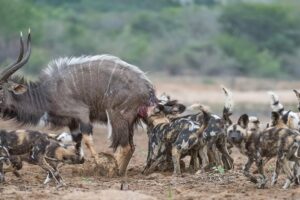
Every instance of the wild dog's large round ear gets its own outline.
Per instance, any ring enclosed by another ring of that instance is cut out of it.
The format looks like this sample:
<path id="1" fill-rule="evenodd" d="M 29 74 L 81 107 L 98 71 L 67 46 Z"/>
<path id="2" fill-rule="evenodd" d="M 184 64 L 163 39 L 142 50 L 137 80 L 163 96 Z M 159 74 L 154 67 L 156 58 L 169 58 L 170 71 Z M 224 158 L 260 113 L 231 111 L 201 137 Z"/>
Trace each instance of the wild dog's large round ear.
<path id="1" fill-rule="evenodd" d="M 174 112 L 178 114 L 180 114 L 184 112 L 186 108 L 186 106 L 182 104 L 178 104 L 178 103 L 172 107 L 172 112 Z"/>
<path id="2" fill-rule="evenodd" d="M 272 126 L 275 126 L 278 122 L 280 118 L 280 114 L 277 112 L 272 112 L 271 114 Z"/>
<path id="3" fill-rule="evenodd" d="M 164 105 L 158 104 L 157 104 L 154 109 L 154 112 L 157 113 L 163 111 L 164 111 L 165 107 Z"/>
<path id="4" fill-rule="evenodd" d="M 238 120 L 238 123 L 241 127 L 246 128 L 247 128 L 249 121 L 249 116 L 247 114 L 243 114 L 243 116 L 242 114 Z"/>

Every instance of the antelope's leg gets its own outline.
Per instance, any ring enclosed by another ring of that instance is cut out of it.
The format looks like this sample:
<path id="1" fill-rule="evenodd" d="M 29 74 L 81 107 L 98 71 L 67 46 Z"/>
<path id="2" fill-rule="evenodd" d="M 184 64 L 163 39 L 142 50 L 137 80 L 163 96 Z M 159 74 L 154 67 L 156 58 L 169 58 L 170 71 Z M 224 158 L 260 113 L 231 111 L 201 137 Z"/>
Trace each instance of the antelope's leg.
<path id="1" fill-rule="evenodd" d="M 124 146 L 121 146 L 117 147 L 117 148 L 114 155 L 117 161 L 119 169 L 119 173 L 122 177 L 123 176 L 126 174 L 126 170 L 130 160 L 135 150 L 135 147 L 129 144 L 123 147 Z"/>
<path id="2" fill-rule="evenodd" d="M 90 152 L 92 157 L 93 157 L 96 163 L 96 164 L 100 164 L 99 157 L 97 151 L 96 152 L 93 138 L 93 128 L 91 124 L 81 123 L 80 124 L 80 130 L 83 135 L 83 141 L 86 146 Z"/>
<path id="3" fill-rule="evenodd" d="M 98 154 L 96 150 L 95 149 L 94 142 L 92 134 L 89 134 L 83 133 L 83 141 L 86 146 L 90 152 L 92 157 L 93 157 L 96 163 L 96 164 L 100 164 L 100 162 Z"/>

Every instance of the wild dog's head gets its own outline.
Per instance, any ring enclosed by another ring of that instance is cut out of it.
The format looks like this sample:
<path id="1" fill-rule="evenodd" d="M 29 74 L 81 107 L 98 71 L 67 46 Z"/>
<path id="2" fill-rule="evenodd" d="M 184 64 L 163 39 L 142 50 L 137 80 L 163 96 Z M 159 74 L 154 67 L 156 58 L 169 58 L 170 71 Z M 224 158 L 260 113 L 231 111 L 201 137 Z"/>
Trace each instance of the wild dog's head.
<path id="1" fill-rule="evenodd" d="M 272 127 L 281 128 L 288 128 L 288 127 L 282 116 L 277 112 L 272 112 L 271 115 L 271 121 L 268 125 L 268 127 L 274 128 Z"/>
<path id="2" fill-rule="evenodd" d="M 84 163 L 84 155 L 82 145 L 81 146 L 82 141 L 82 137 L 83 137 L 81 133 L 79 134 L 74 135 L 66 133 L 63 133 L 58 136 L 58 138 L 65 143 L 59 143 L 59 145 L 56 145 L 56 148 L 50 146 L 50 149 L 53 148 L 52 151 L 54 151 L 54 157 L 59 160 L 65 163 L 70 164 L 80 164 Z M 61 136 L 66 136 L 64 137 Z"/>
<path id="3" fill-rule="evenodd" d="M 164 105 L 158 104 L 156 106 L 148 107 L 147 114 L 147 124 L 150 125 L 154 125 L 162 123 L 169 123 L 169 119 L 167 117 L 165 113 L 165 109 Z"/>
<path id="4" fill-rule="evenodd" d="M 258 133 L 256 132 L 260 131 L 260 119 L 259 121 L 258 117 L 254 116 L 250 116 L 249 118 L 248 131 L 252 132 L 253 133 Z"/>
<path id="5" fill-rule="evenodd" d="M 168 99 L 167 101 L 162 101 L 158 104 L 154 106 L 148 108 L 147 115 L 148 116 L 147 121 L 148 124 L 151 124 L 156 123 L 154 124 L 161 123 L 167 123 L 169 122 L 169 118 L 175 117 L 183 112 L 184 112 L 186 107 L 182 104 L 178 103 L 178 101 L 176 100 L 172 100 Z"/>
<path id="6" fill-rule="evenodd" d="M 252 134 L 257 133 L 253 131 L 258 129 L 256 128 L 259 128 L 259 121 L 258 119 L 254 117 L 250 117 L 246 114 L 244 114 L 237 120 L 239 121 L 235 124 L 230 125 L 227 130 L 227 135 L 228 141 L 229 141 L 233 144 L 238 145 L 242 143 L 243 141 L 247 141 L 250 137 Z M 251 122 L 250 120 L 251 118 Z"/>
<path id="7" fill-rule="evenodd" d="M 159 100 L 159 104 L 164 106 L 164 113 L 169 117 L 175 117 L 180 114 L 184 112 L 186 108 L 183 104 L 178 103 L 178 101 L 176 100 L 171 100 L 170 96 L 165 93 L 164 93 L 160 96 Z"/>

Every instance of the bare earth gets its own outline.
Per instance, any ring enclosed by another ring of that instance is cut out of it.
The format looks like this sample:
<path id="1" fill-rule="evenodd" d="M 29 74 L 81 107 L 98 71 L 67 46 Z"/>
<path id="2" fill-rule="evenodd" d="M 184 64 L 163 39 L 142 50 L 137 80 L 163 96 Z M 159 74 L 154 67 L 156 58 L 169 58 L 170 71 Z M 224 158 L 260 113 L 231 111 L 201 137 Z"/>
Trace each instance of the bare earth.
<path id="1" fill-rule="evenodd" d="M 83 199 L 87 200 L 94 199 L 132 200 L 171 199 L 240 199 L 300 199 L 300 186 L 293 186 L 287 190 L 281 189 L 285 176 L 281 174 L 277 185 L 272 187 L 268 184 L 266 189 L 258 189 L 243 176 L 241 170 L 246 158 L 236 151 L 232 152 L 235 162 L 235 169 L 223 174 L 218 172 L 210 172 L 202 174 L 191 174 L 188 172 L 184 173 L 182 177 L 173 177 L 171 173 L 155 173 L 148 176 L 142 175 L 141 172 L 145 164 L 147 153 L 147 136 L 144 129 L 139 128 L 136 132 L 134 137 L 136 146 L 136 150 L 130 163 L 127 178 L 108 178 L 102 177 L 92 172 L 90 176 L 82 175 L 79 171 L 80 165 L 66 166 L 62 167 L 61 172 L 68 186 L 57 189 L 53 183 L 46 187 L 42 183 L 46 176 L 45 172 L 36 166 L 26 164 L 20 172 L 23 178 L 19 179 L 12 174 L 6 174 L 6 183 L 0 185 L 0 199 L 61 199 L 65 200 L 70 199 Z M 191 81 L 184 82 L 177 84 L 167 80 L 158 82 L 154 80 L 158 92 L 166 91 L 176 98 L 183 100 L 188 104 L 198 101 L 222 106 L 224 97 L 220 90 L 218 81 L 211 85 L 205 85 Z M 258 91 L 254 88 L 246 89 L 241 89 L 235 88 L 233 91 L 235 100 L 239 103 L 253 102 L 268 106 L 269 99 L 266 93 L 269 88 Z M 112 153 L 108 146 L 110 143 L 107 139 L 107 131 L 105 126 L 96 126 L 94 133 L 95 143 L 98 151 Z M 276 86 L 279 95 L 284 100 L 282 101 L 297 104 L 296 99 L 286 85 L 282 86 Z M 274 167 L 274 160 L 265 167 L 269 180 Z M 5 122 L 0 122 L 0 128 L 16 129 L 15 125 Z M 129 190 L 125 191 L 120 190 L 122 182 L 127 182 Z M 300 84 L 294 84 L 290 86 L 291 90 L 295 87 Z"/>

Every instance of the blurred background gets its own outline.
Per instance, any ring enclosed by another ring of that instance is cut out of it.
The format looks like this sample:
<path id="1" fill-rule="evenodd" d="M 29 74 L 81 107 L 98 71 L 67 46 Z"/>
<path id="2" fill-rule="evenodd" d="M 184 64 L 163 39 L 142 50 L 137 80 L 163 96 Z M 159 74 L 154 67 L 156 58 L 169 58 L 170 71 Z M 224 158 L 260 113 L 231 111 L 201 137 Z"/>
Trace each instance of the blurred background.
<path id="1" fill-rule="evenodd" d="M 199 101 L 216 106 L 215 111 L 220 109 L 224 100 L 219 85 L 223 84 L 234 90 L 235 99 L 242 108 L 250 105 L 263 104 L 262 110 L 265 114 L 270 110 L 268 97 L 266 90 L 277 90 L 283 102 L 295 107 L 297 103 L 291 89 L 299 87 L 298 77 L 300 76 L 300 0 L 142 0 L 10 0 L 1 0 L 0 13 L 1 24 L 0 29 L 0 65 L 4 66 L 17 57 L 19 30 L 25 33 L 30 26 L 33 37 L 33 51 L 30 61 L 21 72 L 30 78 L 35 79 L 40 71 L 45 68 L 50 60 L 64 56 L 72 56 L 91 55 L 108 53 L 119 57 L 128 62 L 138 66 L 149 74 L 159 92 L 168 92 L 172 96 L 188 103 Z M 254 110 L 252 105 L 248 112 Z"/>

